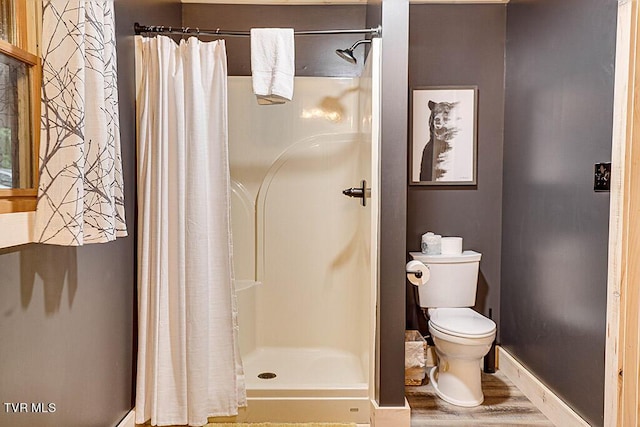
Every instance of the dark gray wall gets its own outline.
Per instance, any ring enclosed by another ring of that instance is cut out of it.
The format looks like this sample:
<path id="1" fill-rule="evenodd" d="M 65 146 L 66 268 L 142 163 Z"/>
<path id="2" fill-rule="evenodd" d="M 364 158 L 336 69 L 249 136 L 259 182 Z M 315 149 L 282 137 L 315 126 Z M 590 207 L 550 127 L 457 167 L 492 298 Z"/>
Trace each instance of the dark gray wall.
<path id="1" fill-rule="evenodd" d="M 183 4 L 183 25 L 190 27 L 247 31 L 253 27 L 291 27 L 296 30 L 353 29 L 365 28 L 366 15 L 366 6 L 358 5 L 304 6 L 291 6 L 188 4 Z M 359 65 L 350 64 L 336 55 L 335 50 L 339 48 L 348 48 L 356 41 L 365 37 L 357 35 L 297 36 L 295 41 L 296 69 L 296 76 L 356 76 L 361 73 L 364 54 L 364 47 L 358 47 L 355 52 Z M 250 54 L 250 37 L 225 37 L 229 75 L 251 75 Z"/>
<path id="2" fill-rule="evenodd" d="M 610 161 L 611 151 L 615 44 L 617 2 L 613 0 L 556 0 L 522 1 L 514 0 L 507 7 L 507 52 L 505 121 L 501 317 L 502 345 L 593 425 L 603 425 L 603 403 L 609 194 L 593 192 L 594 162 Z"/>
<path id="3" fill-rule="evenodd" d="M 376 384 L 375 396 L 380 406 L 404 406 L 404 382 L 405 272 L 406 237 L 407 116 L 408 30 L 409 8 L 408 0 L 382 0 L 381 4 L 372 3 L 367 14 L 370 26 L 376 26 L 376 19 L 382 19 L 382 71 L 381 104 L 381 135 L 380 204 L 379 277 L 377 313 Z"/>
<path id="4" fill-rule="evenodd" d="M 506 5 L 414 5 L 410 6 L 409 87 L 432 86 L 463 86 L 474 85 L 478 87 L 478 110 L 477 141 L 478 147 L 477 186 L 410 186 L 408 190 L 407 233 L 407 250 L 419 252 L 421 235 L 427 231 L 450 236 L 463 236 L 464 248 L 482 252 L 476 309 L 486 315 L 492 310 L 494 320 L 500 326 L 500 272 L 502 212 L 502 165 L 504 114 L 504 65 L 506 26 Z M 407 328 L 412 329 L 420 328 L 424 334 L 428 332 L 423 316 L 416 307 L 415 287 L 407 283 Z"/>
<path id="5" fill-rule="evenodd" d="M 56 412 L 47 414 L 10 414 L 0 409 L 0 425 L 14 427 L 27 426 L 58 427 L 115 426 L 132 407 L 132 374 L 134 355 L 133 343 L 135 267 L 135 159 L 133 34 L 132 27 L 134 20 L 180 24 L 180 5 L 175 1 L 143 0 L 117 0 L 116 7 L 119 90 L 123 165 L 125 178 L 126 216 L 130 236 L 111 243 L 90 245 L 78 249 L 34 244 L 0 250 L 0 338 L 0 402 L 43 402 L 56 404 Z"/>

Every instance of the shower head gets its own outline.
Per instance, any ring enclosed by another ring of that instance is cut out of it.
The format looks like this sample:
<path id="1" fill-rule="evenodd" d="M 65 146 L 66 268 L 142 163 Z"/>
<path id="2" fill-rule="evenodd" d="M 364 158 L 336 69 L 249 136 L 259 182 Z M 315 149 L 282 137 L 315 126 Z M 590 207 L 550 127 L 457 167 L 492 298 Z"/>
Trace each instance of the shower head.
<path id="1" fill-rule="evenodd" d="M 353 54 L 353 51 L 350 49 L 336 49 L 336 54 L 343 59 L 353 64 L 357 64 L 357 60 Z"/>
<path id="2" fill-rule="evenodd" d="M 344 49 L 336 49 L 336 54 L 345 60 L 353 64 L 357 64 L 357 60 L 353 53 L 354 49 L 359 45 L 365 43 L 371 43 L 371 39 L 364 39 L 355 42 L 350 48 Z"/>

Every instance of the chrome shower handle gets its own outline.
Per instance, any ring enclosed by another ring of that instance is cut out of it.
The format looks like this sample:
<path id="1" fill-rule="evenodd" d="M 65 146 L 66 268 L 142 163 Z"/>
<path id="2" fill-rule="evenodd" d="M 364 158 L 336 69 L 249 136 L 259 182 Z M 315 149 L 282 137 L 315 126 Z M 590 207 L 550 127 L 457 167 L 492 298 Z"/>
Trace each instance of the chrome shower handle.
<path id="1" fill-rule="evenodd" d="M 364 193 L 362 188 L 349 188 L 344 190 L 343 189 L 343 194 L 349 197 L 362 198 Z"/>
<path id="2" fill-rule="evenodd" d="M 362 206 L 366 206 L 366 198 L 370 196 L 371 189 L 366 187 L 366 180 L 362 180 L 361 187 L 349 188 L 342 191 L 342 193 L 346 196 L 354 198 L 361 198 Z"/>

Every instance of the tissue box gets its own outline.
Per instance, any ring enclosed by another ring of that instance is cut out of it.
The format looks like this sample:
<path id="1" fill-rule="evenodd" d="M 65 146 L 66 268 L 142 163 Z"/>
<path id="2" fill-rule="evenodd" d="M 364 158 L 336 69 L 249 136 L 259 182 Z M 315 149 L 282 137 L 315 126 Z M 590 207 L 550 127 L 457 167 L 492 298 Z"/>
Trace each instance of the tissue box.
<path id="1" fill-rule="evenodd" d="M 426 341 L 422 336 L 419 331 L 413 330 L 405 331 L 405 385 L 421 385 L 425 375 L 425 355 L 427 347 Z"/>

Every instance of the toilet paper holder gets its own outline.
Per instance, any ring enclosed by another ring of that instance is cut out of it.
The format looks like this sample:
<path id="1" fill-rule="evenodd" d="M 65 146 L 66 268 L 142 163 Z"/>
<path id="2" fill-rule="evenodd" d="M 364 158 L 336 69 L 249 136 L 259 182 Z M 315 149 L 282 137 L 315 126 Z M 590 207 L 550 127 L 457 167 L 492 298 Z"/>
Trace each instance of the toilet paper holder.
<path id="1" fill-rule="evenodd" d="M 415 275 L 418 279 L 422 277 L 423 276 L 423 272 L 418 270 L 406 270 L 406 273 Z"/>
<path id="2" fill-rule="evenodd" d="M 422 261 L 412 260 L 407 263 L 405 267 L 406 276 L 408 281 L 415 286 L 419 286 L 423 285 L 429 281 L 430 277 L 430 271 L 429 266 L 421 262 Z"/>

